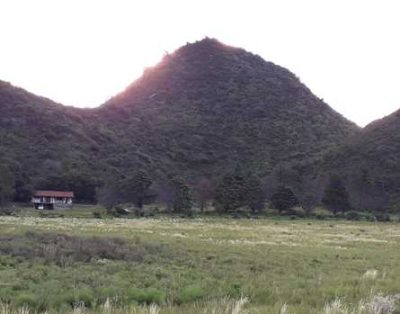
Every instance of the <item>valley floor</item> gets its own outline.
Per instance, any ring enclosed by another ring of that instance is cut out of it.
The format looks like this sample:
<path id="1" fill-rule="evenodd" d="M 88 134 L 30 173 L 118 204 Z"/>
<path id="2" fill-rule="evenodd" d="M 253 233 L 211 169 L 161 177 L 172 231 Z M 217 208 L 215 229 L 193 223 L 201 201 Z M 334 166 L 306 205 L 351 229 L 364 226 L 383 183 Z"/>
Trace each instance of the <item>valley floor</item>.
<path id="1" fill-rule="evenodd" d="M 400 291 L 400 224 L 392 223 L 301 220 L 247 219 L 239 220 L 220 218 L 174 219 L 170 218 L 146 219 L 118 219 L 11 217 L 1 216 L 0 224 L 0 313 L 11 313 L 18 308 L 27 308 L 34 312 L 60 313 L 74 312 L 103 313 L 295 313 L 348 313 L 357 308 L 358 313 L 393 313 Z M 376 312 L 377 306 L 385 308 L 388 312 Z"/>

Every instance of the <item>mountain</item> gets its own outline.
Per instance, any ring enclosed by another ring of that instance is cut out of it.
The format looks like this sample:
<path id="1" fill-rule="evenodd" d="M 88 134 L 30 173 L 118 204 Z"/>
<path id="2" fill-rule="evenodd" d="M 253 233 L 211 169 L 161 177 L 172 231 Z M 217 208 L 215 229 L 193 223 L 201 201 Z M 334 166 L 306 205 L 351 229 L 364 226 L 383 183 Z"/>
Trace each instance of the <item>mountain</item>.
<path id="1" fill-rule="evenodd" d="M 124 139 L 126 145 L 116 147 L 119 156 L 124 156 L 123 164 L 140 164 L 155 171 L 159 169 L 183 173 L 187 176 L 200 175 L 215 176 L 238 165 L 249 167 L 262 174 L 269 173 L 278 163 L 319 157 L 325 151 L 342 143 L 350 136 L 358 132 L 358 128 L 319 99 L 289 71 L 244 50 L 227 46 L 213 39 L 205 39 L 193 44 L 189 44 L 168 55 L 155 67 L 145 71 L 144 76 L 99 108 L 98 113 L 103 124 Z"/>
<path id="2" fill-rule="evenodd" d="M 346 179 L 353 196 L 353 202 L 356 207 L 373 209 L 392 208 L 398 207 L 400 203 L 400 109 L 385 118 L 375 121 L 365 127 L 358 136 L 349 141 L 338 150 L 326 155 L 323 164 L 323 168 L 319 171 L 326 171 L 339 174 Z"/>
<path id="3" fill-rule="evenodd" d="M 83 111 L 65 107 L 48 99 L 31 94 L 20 88 L 17 88 L 8 83 L 0 81 L 0 111 L 1 157 L 9 162 L 18 161 L 23 168 L 37 168 L 48 160 L 54 160 L 58 162 L 69 159 L 67 155 L 72 153 L 76 147 L 80 137 L 85 137 L 84 130 L 83 115 Z"/>
<path id="4" fill-rule="evenodd" d="M 223 173 L 239 166 L 265 176 L 280 164 L 320 159 L 325 153 L 342 145 L 360 132 L 359 128 L 335 111 L 315 95 L 291 72 L 242 49 L 227 46 L 214 39 L 205 39 L 182 47 L 170 55 L 166 55 L 158 65 L 145 71 L 142 77 L 129 86 L 121 93 L 95 109 L 80 109 L 62 106 L 42 97 L 38 97 L 4 82 L 0 83 L 0 149 L 2 162 L 10 164 L 19 177 L 27 178 L 34 187 L 55 186 L 67 173 L 74 178 L 83 172 L 94 186 L 111 173 L 125 174 L 134 169 L 146 169 L 153 178 L 162 178 L 169 174 L 179 174 L 191 181 L 204 176 L 216 181 Z"/>
<path id="5" fill-rule="evenodd" d="M 34 187 L 41 187 L 52 188 L 52 183 L 48 182 L 51 178 L 63 176 L 67 173 L 82 176 L 95 171 L 93 160 L 96 160 L 95 148 L 97 143 L 89 137 L 87 131 L 90 127 L 92 112 L 88 110 L 62 106 L 48 99 L 34 95 L 20 88 L 15 87 L 6 82 L 0 81 L 0 164 L 11 170 L 15 177 L 17 189 L 29 186 L 30 189 Z M 68 188 L 59 184 L 55 184 L 60 188 Z"/>

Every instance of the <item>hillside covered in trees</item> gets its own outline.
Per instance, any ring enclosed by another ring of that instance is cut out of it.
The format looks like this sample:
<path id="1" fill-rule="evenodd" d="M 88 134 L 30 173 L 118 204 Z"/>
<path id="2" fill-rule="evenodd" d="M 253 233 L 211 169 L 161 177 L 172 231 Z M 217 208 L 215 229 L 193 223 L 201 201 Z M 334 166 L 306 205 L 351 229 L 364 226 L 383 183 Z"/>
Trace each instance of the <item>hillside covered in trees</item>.
<path id="1" fill-rule="evenodd" d="M 315 95 L 291 72 L 242 49 L 227 46 L 213 39 L 206 38 L 198 42 L 184 46 L 165 56 L 159 64 L 146 70 L 140 78 L 104 104 L 95 109 L 81 109 L 63 106 L 15 87 L 8 83 L 0 82 L 0 156 L 2 177 L 13 183 L 12 195 L 16 201 L 27 200 L 33 189 L 67 189 L 75 191 L 78 201 L 95 202 L 100 195 L 104 197 L 115 191 L 125 191 L 134 185 L 137 192 L 133 201 L 139 204 L 158 196 L 168 203 L 172 190 L 184 191 L 187 187 L 197 195 L 197 201 L 215 198 L 223 211 L 245 205 L 255 209 L 261 206 L 256 203 L 276 191 L 288 196 L 286 188 L 290 188 L 302 204 L 315 204 L 323 201 L 323 189 L 333 175 L 339 175 L 349 192 L 352 202 L 361 195 L 351 180 L 355 169 L 366 169 L 369 174 L 398 182 L 400 148 L 398 139 L 399 112 L 362 130 L 335 111 Z M 190 193 L 186 191 L 181 200 L 187 208 Z M 237 199 L 228 201 L 236 206 L 226 205 L 227 196 L 236 194 Z M 247 195 L 254 195 L 250 202 L 243 202 Z M 149 188 L 152 194 L 140 197 Z M 392 190 L 390 198 L 396 193 Z"/>
<path id="2" fill-rule="evenodd" d="M 352 198 L 352 203 L 355 208 L 384 209 L 398 209 L 400 202 L 400 111 L 397 111 L 384 118 L 373 122 L 365 127 L 359 135 L 346 143 L 340 150 L 326 155 L 320 172 L 326 172 L 335 173 L 342 176 L 345 180 Z"/>

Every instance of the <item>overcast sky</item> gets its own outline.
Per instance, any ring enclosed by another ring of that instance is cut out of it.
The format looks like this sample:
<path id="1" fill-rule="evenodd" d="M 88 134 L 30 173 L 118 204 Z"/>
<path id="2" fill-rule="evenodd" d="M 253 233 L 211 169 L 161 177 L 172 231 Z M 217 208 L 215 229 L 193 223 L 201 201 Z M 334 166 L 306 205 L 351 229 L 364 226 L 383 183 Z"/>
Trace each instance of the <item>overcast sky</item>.
<path id="1" fill-rule="evenodd" d="M 206 36 L 215 38 L 227 44 L 242 47 L 292 71 L 319 97 L 323 98 L 328 104 L 348 118 L 362 126 L 400 108 L 399 76 L 400 68 L 400 1 L 382 0 L 371 1 L 365 0 L 314 0 L 241 1 L 229 0 L 158 0 L 129 1 L 117 0 L 0 0 L 0 79 L 67 105 L 86 107 L 95 107 L 122 90 L 141 75 L 144 68 L 156 64 L 166 52 L 172 52 L 181 45 L 201 39 Z"/>

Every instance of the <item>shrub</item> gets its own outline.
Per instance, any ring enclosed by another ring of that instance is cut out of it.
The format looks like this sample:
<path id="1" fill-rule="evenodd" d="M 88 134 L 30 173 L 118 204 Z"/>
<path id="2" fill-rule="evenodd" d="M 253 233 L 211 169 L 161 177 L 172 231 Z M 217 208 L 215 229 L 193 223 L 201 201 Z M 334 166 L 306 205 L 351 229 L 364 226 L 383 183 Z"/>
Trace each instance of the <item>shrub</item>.
<path id="1" fill-rule="evenodd" d="M 369 213 L 363 213 L 363 218 L 367 221 L 375 221 L 375 216 L 373 214 Z"/>
<path id="2" fill-rule="evenodd" d="M 345 218 L 349 220 L 359 220 L 372 221 L 376 221 L 375 216 L 367 212 L 361 212 L 351 211 L 345 214 Z"/>
<path id="3" fill-rule="evenodd" d="M 77 262 L 91 263 L 94 260 L 99 260 L 103 259 L 142 262 L 145 257 L 161 253 L 162 246 L 142 243 L 129 244 L 124 240 L 117 238 L 83 237 L 72 236 L 60 234 L 44 234 L 28 232 L 24 235 L 18 236 L 0 236 L 0 254 L 5 254 L 30 260 L 37 258 L 43 259 L 48 264 L 53 263 L 59 266 L 64 267 Z"/>
<path id="4" fill-rule="evenodd" d="M 90 290 L 76 290 L 72 292 L 67 294 L 63 297 L 63 303 L 68 305 L 72 308 L 80 307 L 91 308 L 95 306 L 97 302 L 96 298 Z"/>
<path id="5" fill-rule="evenodd" d="M 243 289 L 241 284 L 235 282 L 229 290 L 229 294 L 228 292 L 229 297 L 234 298 L 238 298 L 242 296 L 243 294 Z"/>
<path id="6" fill-rule="evenodd" d="M 362 216 L 357 212 L 355 211 L 351 211 L 347 212 L 345 216 L 347 218 L 345 219 L 352 220 L 360 220 Z"/>
<path id="7" fill-rule="evenodd" d="M 41 313 L 46 311 L 47 310 L 49 306 L 47 298 L 47 296 L 43 295 L 35 295 L 27 293 L 23 294 L 17 295 L 15 303 L 16 307 L 21 308 L 27 308 L 30 310 Z"/>
<path id="8" fill-rule="evenodd" d="M 289 210 L 288 210 L 287 214 L 291 215 L 289 216 L 294 216 L 300 218 L 304 218 L 306 217 L 306 213 L 303 208 L 299 207 L 294 207 L 296 208 L 293 208 Z"/>
<path id="9" fill-rule="evenodd" d="M 36 299 L 34 295 L 30 294 L 20 294 L 16 299 L 15 304 L 16 302 L 16 306 L 20 308 L 25 307 L 26 307 L 33 310 L 37 309 L 38 304 Z"/>
<path id="10" fill-rule="evenodd" d="M 161 304 L 165 301 L 166 297 L 166 294 L 162 291 L 154 288 L 142 289 L 133 288 L 128 291 L 127 296 L 128 294 L 128 302 L 136 302 L 140 304 L 150 304 L 154 303 L 157 304 Z"/>
<path id="11" fill-rule="evenodd" d="M 115 299 L 117 298 L 119 294 L 117 290 L 111 287 L 104 287 L 96 290 L 96 295 L 98 303 L 103 304 L 108 300 L 106 299 Z"/>
<path id="12" fill-rule="evenodd" d="M 391 218 L 389 214 L 383 213 L 379 213 L 375 215 L 375 219 L 378 221 L 383 222 L 390 222 L 391 220 Z"/>
<path id="13" fill-rule="evenodd" d="M 114 207 L 114 210 L 116 214 L 116 216 L 123 215 L 128 215 L 130 213 L 125 207 L 121 205 L 118 205 Z"/>
<path id="14" fill-rule="evenodd" d="M 74 299 L 72 303 L 69 303 L 74 307 L 76 307 L 78 305 L 82 305 L 86 308 L 90 308 L 94 306 L 96 304 L 96 300 L 95 297 L 90 290 L 78 290 L 74 295 Z"/>
<path id="15" fill-rule="evenodd" d="M 327 215 L 323 213 L 316 213 L 315 216 L 316 219 L 320 220 L 324 220 L 328 218 L 328 215 Z"/>
<path id="16" fill-rule="evenodd" d="M 99 212 L 92 212 L 93 218 L 100 219 L 102 218 L 102 214 Z"/>
<path id="17" fill-rule="evenodd" d="M 319 220 L 324 220 L 333 217 L 333 213 L 323 208 L 316 208 L 312 214 L 310 215 L 312 216 Z"/>
<path id="18" fill-rule="evenodd" d="M 177 304 L 180 304 L 192 302 L 197 300 L 203 298 L 205 294 L 203 290 L 199 287 L 195 286 L 191 286 L 185 288 L 181 290 L 176 299 Z"/>

